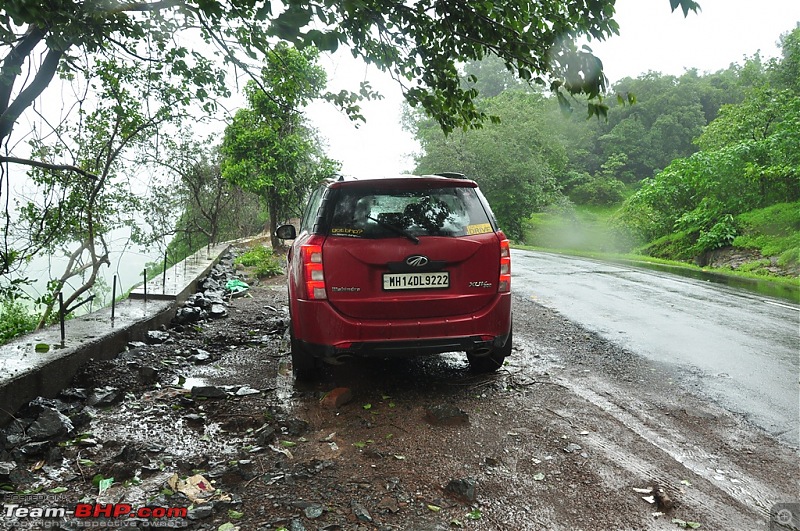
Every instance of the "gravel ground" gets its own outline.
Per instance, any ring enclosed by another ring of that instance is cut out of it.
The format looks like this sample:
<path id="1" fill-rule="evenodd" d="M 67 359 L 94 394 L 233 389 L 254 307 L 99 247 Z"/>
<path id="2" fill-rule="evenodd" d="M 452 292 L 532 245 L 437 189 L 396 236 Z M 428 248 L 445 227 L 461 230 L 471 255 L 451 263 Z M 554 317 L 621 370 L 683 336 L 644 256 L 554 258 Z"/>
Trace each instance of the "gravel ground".
<path id="1" fill-rule="evenodd" d="M 799 501 L 797 449 L 786 447 L 703 397 L 701 376 L 649 361 L 622 350 L 530 300 L 514 299 L 515 353 L 497 374 L 477 376 L 469 372 L 464 354 L 450 354 L 415 360 L 362 360 L 326 369 L 316 383 L 294 383 L 284 334 L 289 323 L 284 277 L 253 284 L 247 295 L 228 301 L 227 316 L 174 326 L 112 360 L 88 363 L 61 397 L 34 401 L 0 435 L 0 483 L 7 492 L 2 502 L 31 510 L 51 506 L 73 509 L 79 504 L 127 504 L 132 508 L 187 508 L 187 518 L 42 518 L 3 509 L 1 529 L 109 527 L 187 528 L 220 531 L 274 529 L 307 530 L 564 529 L 769 529 L 776 503 Z"/>

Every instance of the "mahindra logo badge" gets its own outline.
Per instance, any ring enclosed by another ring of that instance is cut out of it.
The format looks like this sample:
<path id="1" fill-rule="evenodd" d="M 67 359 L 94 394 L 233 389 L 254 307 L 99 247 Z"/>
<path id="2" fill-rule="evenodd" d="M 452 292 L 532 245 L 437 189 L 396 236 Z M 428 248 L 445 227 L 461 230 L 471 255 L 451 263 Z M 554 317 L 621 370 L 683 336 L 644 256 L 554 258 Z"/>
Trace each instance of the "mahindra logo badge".
<path id="1" fill-rule="evenodd" d="M 413 267 L 423 267 L 429 263 L 428 257 L 421 255 L 414 255 L 409 257 L 405 260 L 406 264 Z"/>

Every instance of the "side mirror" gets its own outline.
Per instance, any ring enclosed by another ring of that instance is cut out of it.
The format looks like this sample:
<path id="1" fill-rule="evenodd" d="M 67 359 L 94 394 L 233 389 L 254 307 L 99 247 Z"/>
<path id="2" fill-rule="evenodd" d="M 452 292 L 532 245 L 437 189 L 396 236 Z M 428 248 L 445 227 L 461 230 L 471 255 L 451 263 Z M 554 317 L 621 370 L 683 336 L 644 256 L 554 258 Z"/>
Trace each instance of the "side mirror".
<path id="1" fill-rule="evenodd" d="M 296 228 L 292 225 L 282 225 L 276 228 L 276 235 L 279 239 L 286 240 L 292 240 L 296 238 Z"/>

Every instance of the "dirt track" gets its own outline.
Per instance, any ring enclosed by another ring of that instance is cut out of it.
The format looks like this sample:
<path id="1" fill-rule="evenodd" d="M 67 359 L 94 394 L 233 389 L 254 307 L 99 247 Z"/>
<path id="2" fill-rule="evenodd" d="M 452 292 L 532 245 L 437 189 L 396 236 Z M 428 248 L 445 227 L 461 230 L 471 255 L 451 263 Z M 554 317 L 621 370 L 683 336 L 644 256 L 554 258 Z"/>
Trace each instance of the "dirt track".
<path id="1" fill-rule="evenodd" d="M 188 520 L 177 522 L 193 529 L 217 529 L 228 522 L 241 529 L 494 529 L 678 529 L 698 523 L 702 529 L 769 529 L 770 510 L 776 502 L 798 502 L 798 464 L 796 452 L 763 435 L 737 417 L 696 395 L 697 379 L 620 350 L 531 301 L 514 299 L 515 350 L 507 365 L 493 376 L 471 375 L 464 356 L 456 354 L 409 361 L 362 361 L 328 369 L 314 385 L 293 383 L 283 334 L 287 321 L 284 278 L 277 278 L 251 289 L 252 298 L 233 299 L 228 317 L 170 331 L 167 343 L 140 347 L 119 359 L 85 368 L 77 387 L 117 386 L 127 392 L 116 405 L 89 409 L 96 417 L 80 430 L 93 444 L 73 440 L 54 455 L 32 456 L 26 466 L 43 461 L 17 489 L 66 487 L 65 501 L 190 506 L 186 497 L 167 484 L 174 472 L 182 478 L 198 473 L 217 487 L 212 503 L 195 503 Z M 334 388 L 349 388 L 353 400 L 335 409 L 327 409 L 320 400 Z M 455 406 L 466 414 L 446 417 L 442 426 L 425 419 L 429 411 L 444 405 Z M 637 489 L 660 488 L 667 501 L 650 504 Z M 223 398 L 197 397 L 197 389 L 204 384 L 227 392 Z M 92 477 L 116 478 L 113 486 L 98 497 Z M 460 496 L 446 489 L 450 482 L 462 488 Z M 211 358 L 193 358 L 198 348 Z M 14 522 L 0 520 L 9 529 Z"/>

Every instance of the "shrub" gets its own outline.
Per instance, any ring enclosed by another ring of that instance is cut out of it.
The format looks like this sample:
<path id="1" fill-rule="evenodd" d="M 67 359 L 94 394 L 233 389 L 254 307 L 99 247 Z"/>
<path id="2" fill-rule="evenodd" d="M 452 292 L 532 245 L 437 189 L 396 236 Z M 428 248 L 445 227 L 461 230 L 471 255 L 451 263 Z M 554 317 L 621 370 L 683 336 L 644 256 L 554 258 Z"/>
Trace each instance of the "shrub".
<path id="1" fill-rule="evenodd" d="M 625 199 L 626 186 L 623 182 L 615 178 L 606 178 L 598 177 L 574 187 L 569 195 L 572 200 L 579 204 L 586 204 L 600 206 L 617 204 Z"/>
<path id="2" fill-rule="evenodd" d="M 271 248 L 260 245 L 253 248 L 236 258 L 235 263 L 254 268 L 254 273 L 258 278 L 262 278 L 276 276 L 282 274 L 283 270 L 278 259 Z"/>
<path id="3" fill-rule="evenodd" d="M 19 336 L 32 331 L 36 328 L 39 319 L 37 315 L 20 302 L 13 301 L 3 303 L 0 307 L 0 345 L 7 343 L 12 339 Z"/>

